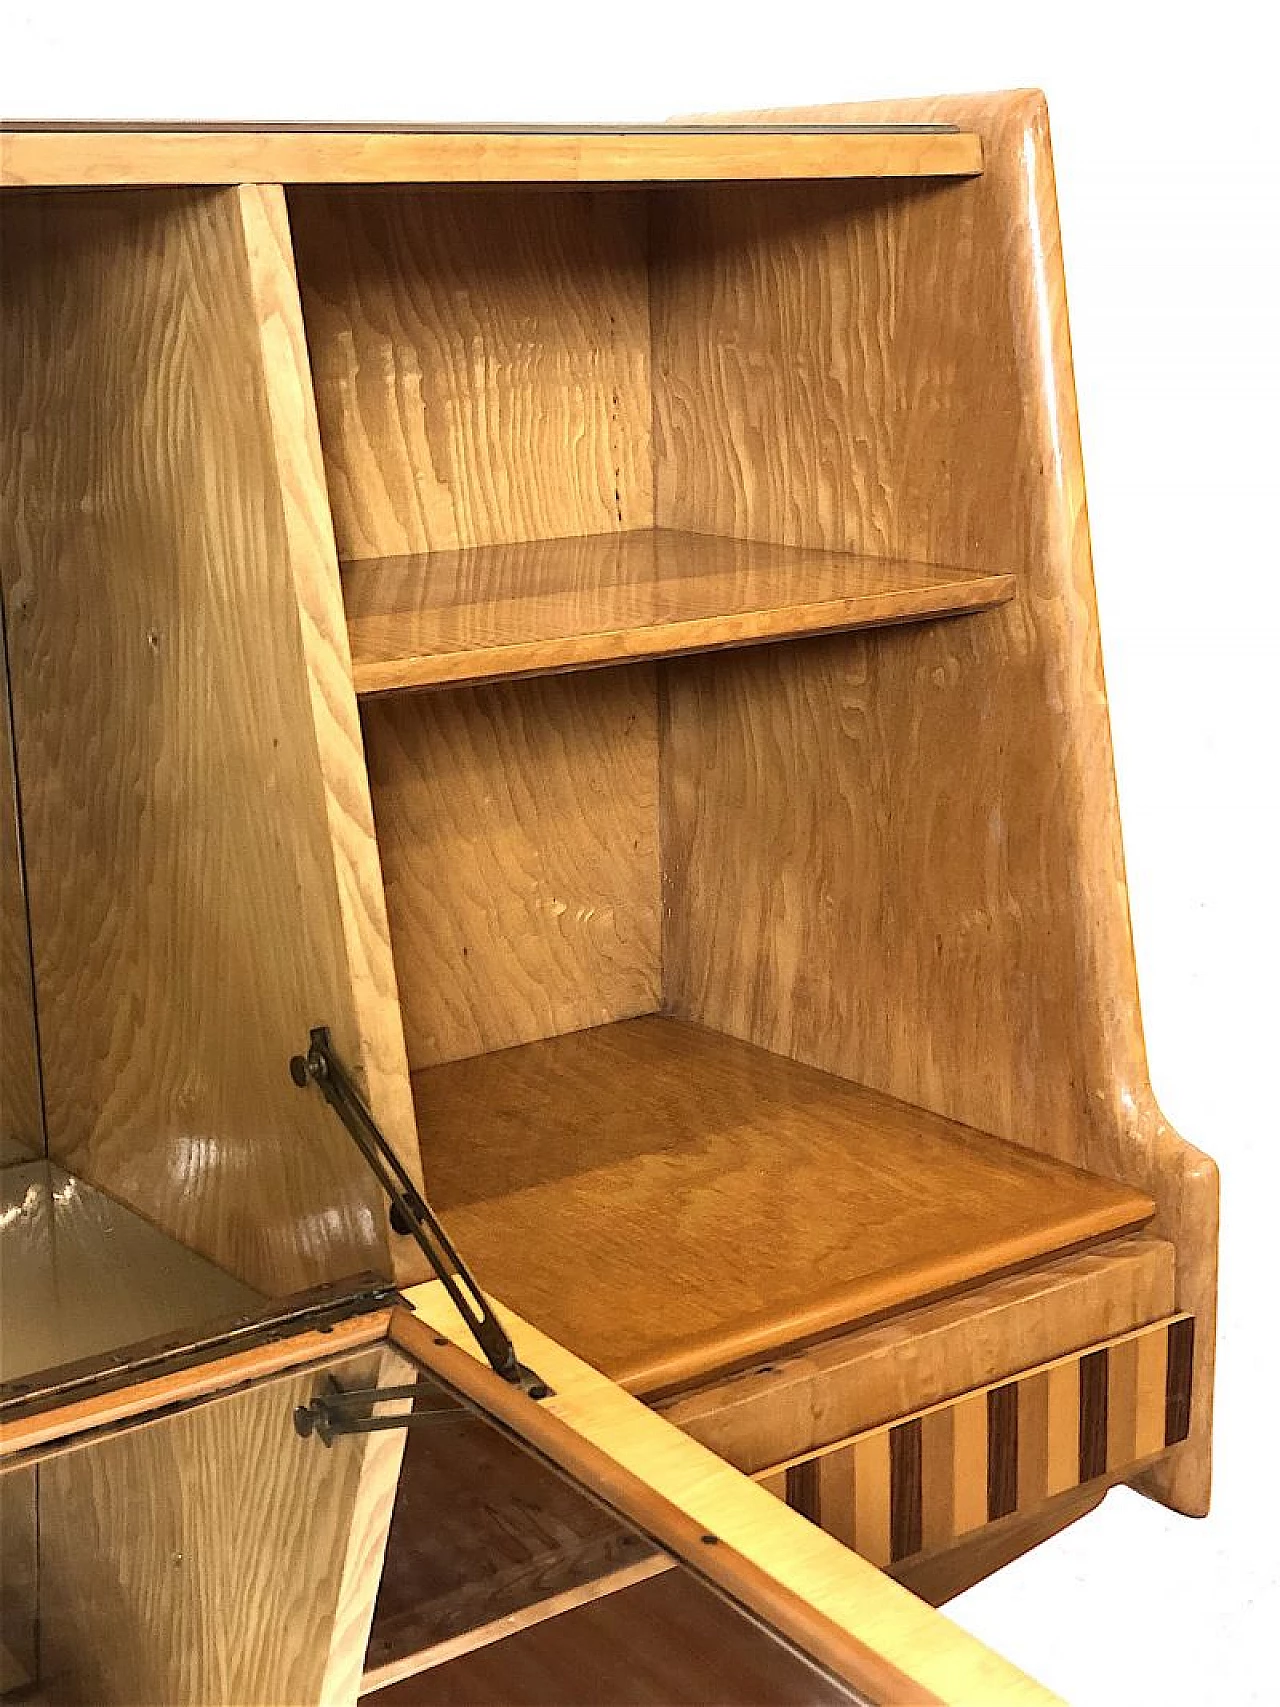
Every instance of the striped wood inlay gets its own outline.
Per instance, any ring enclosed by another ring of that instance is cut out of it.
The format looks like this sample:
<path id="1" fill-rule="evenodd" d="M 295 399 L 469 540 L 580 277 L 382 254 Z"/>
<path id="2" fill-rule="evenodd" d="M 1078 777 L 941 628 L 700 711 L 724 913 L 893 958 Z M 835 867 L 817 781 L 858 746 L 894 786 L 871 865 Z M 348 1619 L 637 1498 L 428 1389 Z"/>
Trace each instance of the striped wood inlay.
<path id="1" fill-rule="evenodd" d="M 1189 1431 L 1194 1319 L 1186 1315 L 1158 1322 L 854 1437 L 824 1452 L 776 1467 L 756 1478 L 789 1505 L 881 1568 L 924 1553 L 941 1551 L 990 1522 L 1031 1510 L 1071 1488 L 1126 1470 L 1186 1438 Z"/>

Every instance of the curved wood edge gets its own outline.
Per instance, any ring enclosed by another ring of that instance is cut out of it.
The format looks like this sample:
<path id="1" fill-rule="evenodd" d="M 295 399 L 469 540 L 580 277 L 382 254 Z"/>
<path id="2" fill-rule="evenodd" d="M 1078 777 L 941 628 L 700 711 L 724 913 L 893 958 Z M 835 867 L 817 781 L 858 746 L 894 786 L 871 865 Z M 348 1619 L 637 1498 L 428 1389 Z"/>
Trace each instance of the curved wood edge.
<path id="1" fill-rule="evenodd" d="M 1078 892 L 1070 897 L 1079 1035 L 1071 1043 L 1087 1065 L 1087 1082 L 1076 1086 L 1075 1132 L 1060 1135 L 1072 1160 L 1149 1192 L 1158 1207 L 1148 1232 L 1171 1240 L 1178 1252 L 1177 1307 L 1197 1317 L 1191 1434 L 1183 1446 L 1134 1482 L 1140 1491 L 1188 1516 L 1203 1516 L 1209 1508 L 1217 1282 L 1218 1172 L 1211 1158 L 1182 1138 L 1163 1116 L 1151 1087 L 1139 999 L 1100 640 L 1049 120 L 1044 92 L 1031 88 L 1010 91 L 683 117 L 679 122 L 930 122 L 957 124 L 983 139 L 984 174 L 946 193 L 983 199 L 1007 223 L 1010 252 L 999 259 L 1017 290 L 1028 431 L 1039 473 L 1032 521 L 1035 555 L 1019 597 L 1057 599 L 1042 666 L 1066 735 L 1060 769 L 1075 812 L 1068 852 Z"/>
<path id="2" fill-rule="evenodd" d="M 553 1387 L 552 1397 L 538 1404 L 501 1381 L 464 1346 L 452 1344 L 462 1325 L 438 1282 L 407 1294 L 414 1314 L 397 1311 L 390 1329 L 391 1340 L 559 1465 L 704 1577 L 874 1701 L 1032 1702 L 1054 1699 L 1047 1691 L 720 1460 L 579 1359 L 499 1305 L 520 1357 Z"/>

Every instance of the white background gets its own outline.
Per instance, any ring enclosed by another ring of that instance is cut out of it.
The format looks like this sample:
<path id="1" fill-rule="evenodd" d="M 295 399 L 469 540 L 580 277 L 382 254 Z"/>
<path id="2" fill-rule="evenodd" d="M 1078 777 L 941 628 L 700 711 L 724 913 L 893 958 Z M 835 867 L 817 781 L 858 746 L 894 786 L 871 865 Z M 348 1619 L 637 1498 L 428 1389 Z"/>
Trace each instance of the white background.
<path id="1" fill-rule="evenodd" d="M 1273 1065 L 1279 1052 L 1280 883 L 1276 687 L 1280 664 L 1280 550 L 1277 546 L 1280 198 L 1275 45 L 1261 6 L 1178 7 L 1075 0 L 857 6 L 853 3 L 560 5 L 312 4 L 116 5 L 0 0 L 0 110 L 10 117 L 423 119 L 652 119 L 687 111 L 1040 85 L 1050 97 L 1101 610 L 1140 975 L 1155 1088 L 1175 1125 L 1218 1158 L 1225 1176 L 1216 1510 L 1203 1524 L 1176 1518 L 1125 1490 L 1111 1495 L 1095 1516 L 953 1604 L 955 1617 L 1076 1703 L 1231 1703 L 1280 1699 L 1273 1628 L 1277 1619 L 1277 1313 L 1271 1305 L 1280 1175 Z"/>

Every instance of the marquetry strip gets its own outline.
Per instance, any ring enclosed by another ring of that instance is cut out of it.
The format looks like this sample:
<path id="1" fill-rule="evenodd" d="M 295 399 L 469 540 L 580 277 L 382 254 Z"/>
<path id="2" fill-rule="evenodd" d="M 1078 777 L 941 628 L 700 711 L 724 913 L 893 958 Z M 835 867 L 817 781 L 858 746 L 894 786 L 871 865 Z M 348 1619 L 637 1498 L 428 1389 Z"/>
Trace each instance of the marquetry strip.
<path id="1" fill-rule="evenodd" d="M 1185 1317 L 1171 1326 L 1168 1341 L 1168 1360 L 1166 1380 L 1165 1445 L 1170 1446 L 1185 1440 L 1189 1434 L 1194 1338 L 1194 1318 Z"/>
<path id="2" fill-rule="evenodd" d="M 1019 1388 L 1016 1381 L 989 1390 L 987 1394 L 988 1416 L 987 1517 L 991 1522 L 1010 1514 L 1016 1509 L 1018 1500 Z"/>
<path id="3" fill-rule="evenodd" d="M 855 1442 L 853 1448 L 854 1492 L 854 1550 L 874 1564 L 884 1567 L 891 1562 L 891 1460 L 888 1430 L 880 1430 Z"/>
<path id="4" fill-rule="evenodd" d="M 919 1552 L 922 1547 L 922 1497 L 923 1493 L 922 1418 L 916 1417 L 889 1430 L 890 1462 L 890 1523 L 891 1559 L 895 1562 Z"/>
<path id="5" fill-rule="evenodd" d="M 1100 1349 L 1081 1357 L 1079 1367 L 1080 1407 L 1079 1416 L 1079 1458 L 1078 1481 L 1082 1484 L 1104 1474 L 1107 1468 L 1107 1449 L 1109 1354 L 1106 1349 Z"/>
<path id="6" fill-rule="evenodd" d="M 1185 1438 L 1188 1433 L 1194 1322 L 1186 1316 L 1165 1320 L 862 1434 L 822 1452 L 778 1467 L 757 1478 L 797 1511 L 881 1568 L 948 1547 L 986 1525 L 1039 1507 L 1055 1496 L 1100 1477 L 1120 1474 Z"/>

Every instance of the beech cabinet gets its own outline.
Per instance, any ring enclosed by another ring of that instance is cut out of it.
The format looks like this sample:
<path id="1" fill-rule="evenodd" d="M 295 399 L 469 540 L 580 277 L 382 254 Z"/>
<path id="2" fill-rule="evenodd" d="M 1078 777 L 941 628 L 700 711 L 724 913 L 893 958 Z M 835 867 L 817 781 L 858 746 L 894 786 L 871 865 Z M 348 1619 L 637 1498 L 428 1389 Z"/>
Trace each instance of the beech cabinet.
<path id="1" fill-rule="evenodd" d="M 1149 1089 L 1130 942 L 1045 109 L 1028 92 L 615 130 L 8 128 L 0 141 L 0 572 L 4 625 L 0 760 L 4 1687 L 47 1702 L 563 1701 L 589 1677 L 591 1699 L 775 1701 L 1047 1698 L 933 1608 L 1089 1510 L 1119 1481 L 1194 1516 L 1208 1505 L 1217 1221 L 1215 1168 L 1166 1126 Z"/>

